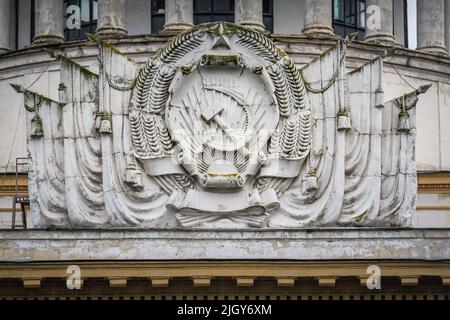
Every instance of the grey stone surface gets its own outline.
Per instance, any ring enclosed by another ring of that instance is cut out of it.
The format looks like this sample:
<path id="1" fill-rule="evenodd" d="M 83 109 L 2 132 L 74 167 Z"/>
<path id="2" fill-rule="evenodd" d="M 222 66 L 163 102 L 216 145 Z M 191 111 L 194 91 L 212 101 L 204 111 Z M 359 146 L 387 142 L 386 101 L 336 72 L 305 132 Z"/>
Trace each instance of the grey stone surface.
<path id="1" fill-rule="evenodd" d="M 445 55 L 447 54 L 447 50 L 445 47 L 445 33 L 444 29 L 445 21 L 445 0 L 429 0 L 425 1 L 417 1 L 417 50 L 436 54 Z"/>
<path id="2" fill-rule="evenodd" d="M 10 29 L 11 23 L 11 5 L 10 7 L 11 2 L 8 0 L 0 1 L 0 54 L 9 51 L 11 48 L 11 27 Z"/>
<path id="3" fill-rule="evenodd" d="M 332 26 L 332 2 L 325 0 L 305 0 L 305 5 L 304 18 L 305 23 L 303 33 L 310 34 L 333 34 L 334 32 Z"/>
<path id="4" fill-rule="evenodd" d="M 58 0 L 44 0 L 35 2 L 35 23 L 36 35 L 33 40 L 33 45 L 59 43 L 64 42 L 64 34 L 63 36 L 64 25 L 63 2 Z"/>
<path id="5" fill-rule="evenodd" d="M 349 260 L 388 260 L 392 259 L 431 260 L 450 260 L 450 230 L 419 229 L 415 230 L 381 229 L 337 229 L 250 230 L 189 230 L 183 229 L 161 230 L 132 230 L 128 229 L 114 230 L 61 230 L 51 231 L 39 230 L 17 231 L 0 231 L 0 261 L 27 261 L 98 260 L 203 260 L 207 259 L 230 260 Z"/>
<path id="6" fill-rule="evenodd" d="M 262 0 L 236 0 L 235 5 L 235 23 L 245 26 L 250 27 L 258 31 L 264 31 L 265 29 L 263 23 Z"/>
<path id="7" fill-rule="evenodd" d="M 164 25 L 163 32 L 177 32 L 191 28 L 193 25 L 193 1 L 185 0 L 165 0 L 165 18 L 166 24 Z"/>
<path id="8" fill-rule="evenodd" d="M 450 52 L 450 0 L 446 0 L 445 5 L 445 32 L 446 46 L 448 51 Z"/>
<path id="9" fill-rule="evenodd" d="M 127 34 L 127 30 L 125 26 L 125 14 L 126 10 L 125 0 L 99 0 L 98 5 L 98 21 L 97 30 L 96 34 L 102 37 L 115 37 L 125 35 Z"/>
<path id="10" fill-rule="evenodd" d="M 366 3 L 367 12 L 366 17 L 366 26 L 365 41 L 372 43 L 378 43 L 388 45 L 394 45 L 394 36 L 393 9 L 393 0 L 367 0 Z M 374 25 L 372 24 L 372 20 L 376 24 Z"/>

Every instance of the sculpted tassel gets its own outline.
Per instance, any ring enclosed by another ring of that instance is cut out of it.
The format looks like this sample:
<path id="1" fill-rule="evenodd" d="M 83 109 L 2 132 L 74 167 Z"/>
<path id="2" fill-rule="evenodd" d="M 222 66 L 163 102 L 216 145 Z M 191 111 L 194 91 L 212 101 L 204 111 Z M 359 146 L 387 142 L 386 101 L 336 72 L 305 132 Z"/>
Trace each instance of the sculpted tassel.
<path id="1" fill-rule="evenodd" d="M 35 115 L 31 121 L 31 136 L 34 137 L 42 137 L 43 135 L 43 128 L 42 121 L 39 115 Z"/>
<path id="2" fill-rule="evenodd" d="M 338 116 L 337 123 L 337 128 L 339 131 L 343 130 L 347 130 L 351 128 L 351 122 L 350 113 L 348 109 L 349 108 L 342 107 L 339 111 L 337 115 Z"/>
<path id="3" fill-rule="evenodd" d="M 408 111 L 402 110 L 399 115 L 398 127 L 398 131 L 400 132 L 407 133 L 410 131 L 410 123 Z"/>
<path id="4" fill-rule="evenodd" d="M 64 83 L 60 83 L 58 87 L 58 99 L 60 104 L 67 104 L 68 99 L 67 98 L 66 91 L 66 87 Z"/>
<path id="5" fill-rule="evenodd" d="M 102 112 L 96 112 L 95 123 L 95 127 L 98 132 L 100 129 L 102 117 Z"/>
<path id="6" fill-rule="evenodd" d="M 110 116 L 109 115 L 107 112 L 102 112 L 101 115 L 101 120 L 99 132 L 102 133 L 106 133 L 110 134 L 112 133 Z"/>
<path id="7" fill-rule="evenodd" d="M 128 163 L 126 170 L 125 177 L 125 182 L 128 186 L 137 191 L 141 191 L 143 188 L 142 177 L 141 173 L 137 167 L 136 161 L 134 157 L 130 157 Z"/>
<path id="8" fill-rule="evenodd" d="M 313 166 L 312 161 L 312 155 L 310 154 L 307 160 L 308 161 L 307 168 L 307 174 L 302 183 L 303 190 L 307 192 L 313 192 L 318 190 L 318 180 L 315 166 Z"/>
<path id="9" fill-rule="evenodd" d="M 303 189 L 307 192 L 312 192 L 317 190 L 318 188 L 318 180 L 316 175 L 315 172 L 313 173 L 308 173 L 308 174 L 304 180 L 303 183 Z"/>
<path id="10" fill-rule="evenodd" d="M 404 95 L 402 98 L 401 110 L 399 114 L 398 127 L 398 132 L 408 133 L 410 130 L 410 126 L 409 115 L 406 109 L 407 109 L 406 104 L 406 99 Z"/>
<path id="11" fill-rule="evenodd" d="M 383 108 L 384 107 L 383 100 L 384 96 L 384 92 L 381 86 L 379 86 L 375 92 L 375 107 L 379 108 Z"/>

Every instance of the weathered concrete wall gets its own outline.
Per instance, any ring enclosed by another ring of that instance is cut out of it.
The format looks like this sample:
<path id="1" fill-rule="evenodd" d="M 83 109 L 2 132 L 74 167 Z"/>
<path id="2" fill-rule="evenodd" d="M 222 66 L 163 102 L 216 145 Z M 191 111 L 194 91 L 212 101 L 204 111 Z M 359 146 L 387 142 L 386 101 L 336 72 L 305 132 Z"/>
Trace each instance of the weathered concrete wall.
<path id="1" fill-rule="evenodd" d="M 125 230 L 95 231 L 80 230 L 76 231 L 0 231 L 0 261 L 33 261 L 82 260 L 198 260 L 206 259 L 241 260 L 249 259 L 256 260 L 343 260 L 350 259 L 367 260 L 402 259 L 445 260 L 450 259 L 450 230 L 407 230 L 401 231 L 389 229 L 356 230 L 351 229 L 305 230 L 277 231 L 189 231 L 180 229 L 171 231 L 160 231 L 156 230 L 142 231 Z"/>
<path id="2" fill-rule="evenodd" d="M 416 227 L 435 228 L 442 228 L 442 226 L 450 226 L 450 195 L 446 194 L 419 194 L 417 198 L 417 209 L 414 223 Z"/>
<path id="3" fill-rule="evenodd" d="M 11 212 L 1 211 L 0 212 L 0 229 L 10 229 L 11 227 Z M 11 208 L 12 204 L 12 197 L 0 197 L 0 208 Z"/>

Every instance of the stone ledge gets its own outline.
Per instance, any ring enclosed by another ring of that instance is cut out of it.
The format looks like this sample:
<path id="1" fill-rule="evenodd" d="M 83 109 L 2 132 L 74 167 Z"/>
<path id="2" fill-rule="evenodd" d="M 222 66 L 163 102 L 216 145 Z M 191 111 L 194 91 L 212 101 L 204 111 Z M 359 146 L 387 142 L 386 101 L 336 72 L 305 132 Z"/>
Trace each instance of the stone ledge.
<path id="1" fill-rule="evenodd" d="M 168 260 L 294 260 L 299 261 L 320 260 L 450 260 L 450 229 L 444 229 L 369 229 L 365 228 L 337 229 L 261 230 L 186 230 L 182 229 L 156 230 L 56 230 L 0 231 L 0 262 L 66 261 L 123 260 L 153 260 L 157 261 Z"/>
<path id="2" fill-rule="evenodd" d="M 130 294 L 161 295 L 172 296 L 180 294 L 218 295 L 218 293 L 235 296 L 238 291 L 248 296 L 251 292 L 267 297 L 269 292 L 295 296 L 335 292 L 339 294 L 354 292 L 353 294 L 391 294 L 424 292 L 428 294 L 449 294 L 450 262 L 434 261 L 372 261 L 206 261 L 89 261 L 14 263 L 0 263 L 0 298 L 24 295 L 29 296 L 69 296 L 73 294 L 66 286 L 66 281 L 74 264 L 79 267 L 81 279 L 79 280 L 80 290 L 76 295 L 119 294 L 126 292 Z M 371 291 L 366 287 L 373 265 L 379 267 L 382 286 L 381 290 Z"/>

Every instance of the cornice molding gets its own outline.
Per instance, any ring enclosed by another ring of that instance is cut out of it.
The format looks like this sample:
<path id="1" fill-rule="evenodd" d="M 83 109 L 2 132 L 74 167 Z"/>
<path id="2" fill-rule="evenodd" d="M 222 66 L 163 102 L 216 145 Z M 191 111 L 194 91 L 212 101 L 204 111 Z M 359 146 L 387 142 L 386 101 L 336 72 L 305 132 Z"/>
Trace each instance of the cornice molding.
<path id="1" fill-rule="evenodd" d="M 315 280 L 318 287 L 322 285 L 335 286 L 338 280 L 352 278 L 364 285 L 369 276 L 368 267 L 375 265 L 380 268 L 382 278 L 396 278 L 400 280 L 400 284 L 405 286 L 418 285 L 421 279 L 425 277 L 433 277 L 439 279 L 442 286 L 450 286 L 450 261 L 374 261 L 351 261 L 339 262 L 333 261 L 321 262 L 261 261 L 155 261 L 101 261 L 91 262 L 81 261 L 59 262 L 9 263 L 0 264 L 0 280 L 21 280 L 25 287 L 32 282 L 34 287 L 40 287 L 43 280 L 64 280 L 71 274 L 67 272 L 69 266 L 79 266 L 83 282 L 92 279 L 109 279 L 111 288 L 117 285 L 120 278 L 121 287 L 126 287 L 129 281 L 147 279 L 150 287 L 170 287 L 171 283 L 181 280 L 190 280 L 190 286 L 211 286 L 211 280 L 218 279 L 234 280 L 236 285 L 252 287 L 257 279 L 274 279 L 279 286 L 294 286 L 296 281 L 303 279 L 310 279 Z"/>
<path id="2" fill-rule="evenodd" d="M 15 174 L 8 174 L 4 175 L 1 175 L 0 180 L 0 196 L 14 196 L 16 193 L 16 178 Z M 28 176 L 25 174 L 20 174 L 18 177 L 18 182 L 17 191 L 18 195 L 28 195 Z"/>
<path id="3" fill-rule="evenodd" d="M 450 194 L 450 172 L 439 172 L 435 173 L 418 173 L 418 194 Z"/>

